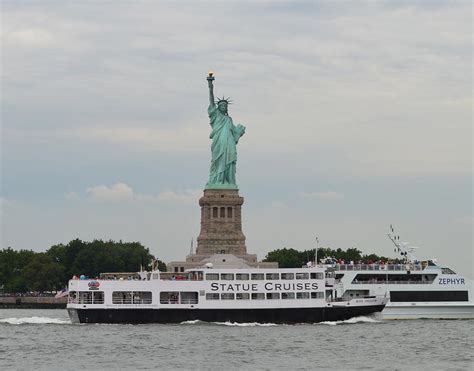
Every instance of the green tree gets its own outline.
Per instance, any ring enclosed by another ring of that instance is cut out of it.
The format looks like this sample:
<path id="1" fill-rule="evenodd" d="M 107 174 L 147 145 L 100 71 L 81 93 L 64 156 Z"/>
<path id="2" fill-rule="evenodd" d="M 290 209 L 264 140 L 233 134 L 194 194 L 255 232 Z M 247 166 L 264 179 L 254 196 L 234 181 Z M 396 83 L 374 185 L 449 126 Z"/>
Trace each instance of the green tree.
<path id="1" fill-rule="evenodd" d="M 32 250 L 22 250 L 16 251 L 9 247 L 6 249 L 0 250 L 0 290 L 11 293 L 22 292 L 27 291 L 27 282 L 22 272 L 26 264 L 32 259 L 35 254 Z"/>
<path id="2" fill-rule="evenodd" d="M 51 247 L 47 253 L 54 258 L 52 259 L 65 267 L 64 279 L 67 281 L 71 276 L 83 274 L 87 276 L 94 277 L 105 272 L 133 272 L 138 271 L 141 267 L 147 267 L 153 258 L 148 249 L 138 242 L 131 242 L 94 240 L 91 242 L 86 242 L 76 239 L 65 245 L 56 245 Z"/>
<path id="3" fill-rule="evenodd" d="M 22 275 L 27 283 L 27 287 L 28 291 L 38 291 L 42 292 L 59 290 L 65 286 L 65 282 L 63 280 L 63 275 L 64 267 L 61 265 L 53 261 L 51 257 L 45 253 L 37 253 L 32 258 L 24 267 L 22 271 Z"/>
<path id="4" fill-rule="evenodd" d="M 166 263 L 165 263 L 162 261 L 158 259 L 157 262 L 158 270 L 161 272 L 165 272 L 167 271 L 167 267 Z"/>
<path id="5" fill-rule="evenodd" d="M 300 267 L 309 261 L 313 262 L 315 259 L 315 249 L 307 250 L 300 252 L 294 249 L 288 249 L 284 248 L 282 249 L 277 249 L 269 252 L 264 260 L 267 261 L 278 262 L 280 268 L 295 267 Z M 366 255 L 362 255 L 362 252 L 356 248 L 348 248 L 346 251 L 340 248 L 336 249 L 332 249 L 327 247 L 322 247 L 317 250 L 318 263 L 325 258 L 331 257 L 338 260 L 340 259 L 347 262 L 353 261 L 354 262 L 366 262 L 388 261 L 388 258 L 374 254 Z M 394 261 L 394 258 L 389 260 Z"/>
<path id="6" fill-rule="evenodd" d="M 350 261 L 352 261 L 357 262 L 355 261 L 360 261 L 362 257 L 361 255 L 361 251 L 356 248 L 348 248 L 345 253 L 345 260 Z"/>
<path id="7" fill-rule="evenodd" d="M 294 249 L 290 248 L 285 248 L 281 249 L 274 250 L 268 253 L 263 261 L 266 262 L 278 262 L 280 268 L 291 268 L 300 267 L 305 263 L 305 259 L 302 253 Z"/>

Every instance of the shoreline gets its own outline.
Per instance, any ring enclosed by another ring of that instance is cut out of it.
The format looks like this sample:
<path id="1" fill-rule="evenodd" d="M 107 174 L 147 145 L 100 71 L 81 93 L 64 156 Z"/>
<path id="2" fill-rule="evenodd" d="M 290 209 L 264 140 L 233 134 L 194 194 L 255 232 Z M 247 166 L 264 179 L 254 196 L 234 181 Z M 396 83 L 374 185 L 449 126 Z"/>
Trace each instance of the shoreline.
<path id="1" fill-rule="evenodd" d="M 10 297 L 0 297 L 0 308 L 5 309 L 66 309 L 67 303 L 67 297 L 60 298 L 48 297 L 17 297 L 14 296 Z"/>

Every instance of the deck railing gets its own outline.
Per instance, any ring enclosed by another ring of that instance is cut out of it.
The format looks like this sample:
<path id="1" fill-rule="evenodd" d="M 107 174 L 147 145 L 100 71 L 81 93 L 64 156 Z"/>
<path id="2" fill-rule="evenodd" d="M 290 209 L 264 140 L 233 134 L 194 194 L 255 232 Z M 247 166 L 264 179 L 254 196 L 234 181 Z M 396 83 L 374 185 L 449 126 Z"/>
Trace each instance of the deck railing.
<path id="1" fill-rule="evenodd" d="M 338 264 L 334 265 L 335 270 L 342 271 L 421 271 L 423 268 L 421 264 L 409 263 L 411 264 Z"/>
<path id="2" fill-rule="evenodd" d="M 183 299 L 179 300 L 167 299 L 160 299 L 160 304 L 197 304 L 199 300 L 195 299 Z"/>
<path id="3" fill-rule="evenodd" d="M 152 299 L 121 299 L 113 298 L 112 301 L 113 304 L 152 304 Z"/>

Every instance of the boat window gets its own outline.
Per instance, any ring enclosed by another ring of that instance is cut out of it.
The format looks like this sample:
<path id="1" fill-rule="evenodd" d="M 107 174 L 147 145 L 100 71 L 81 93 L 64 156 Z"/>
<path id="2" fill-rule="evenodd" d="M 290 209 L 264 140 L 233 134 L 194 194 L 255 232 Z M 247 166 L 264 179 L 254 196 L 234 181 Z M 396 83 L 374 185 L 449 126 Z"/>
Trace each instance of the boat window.
<path id="1" fill-rule="evenodd" d="M 252 293 L 251 295 L 251 299 L 254 300 L 261 300 L 265 299 L 265 294 L 263 293 Z"/>
<path id="2" fill-rule="evenodd" d="M 281 279 L 284 280 L 293 280 L 294 278 L 294 273 L 281 273 Z"/>
<path id="3" fill-rule="evenodd" d="M 293 292 L 284 292 L 281 294 L 281 298 L 284 299 L 294 299 L 295 297 L 295 293 Z"/>
<path id="4" fill-rule="evenodd" d="M 264 274 L 262 273 L 252 273 L 251 275 L 251 279 L 254 280 L 264 280 Z"/>
<path id="5" fill-rule="evenodd" d="M 247 273 L 237 273 L 236 276 L 236 280 L 249 280 L 249 274 Z"/>
<path id="6" fill-rule="evenodd" d="M 469 301 L 468 295 L 468 291 L 390 291 L 390 302 L 429 302 L 452 301 Z"/>
<path id="7" fill-rule="evenodd" d="M 219 294 L 217 293 L 206 293 L 206 300 L 219 300 Z"/>
<path id="8" fill-rule="evenodd" d="M 79 304 L 91 304 L 92 302 L 92 292 L 86 291 L 85 292 L 81 291 L 80 293 L 79 291 Z"/>
<path id="9" fill-rule="evenodd" d="M 310 275 L 311 279 L 323 279 L 323 273 L 321 272 L 314 272 L 316 273 L 311 273 Z"/>
<path id="10" fill-rule="evenodd" d="M 132 298 L 133 304 L 151 304 L 152 302 L 152 292 L 146 291 L 134 291 L 133 294 Z"/>
<path id="11" fill-rule="evenodd" d="M 175 291 L 171 292 L 160 292 L 160 304 L 194 304 L 198 303 L 198 292 L 178 292 Z M 151 304 L 151 293 L 144 292 L 144 294 L 149 294 L 149 299 Z"/>
<path id="12" fill-rule="evenodd" d="M 104 292 L 102 291 L 96 291 L 94 292 L 93 293 L 93 299 L 92 297 L 93 302 L 91 303 L 96 304 L 103 304 L 104 302 Z"/>
<path id="13" fill-rule="evenodd" d="M 324 292 L 311 292 L 311 298 L 313 299 L 317 299 L 324 298 Z"/>
<path id="14" fill-rule="evenodd" d="M 163 304 L 178 304 L 179 300 L 179 292 L 160 292 L 160 303 Z"/>
<path id="15" fill-rule="evenodd" d="M 237 293 L 236 295 L 236 299 L 239 300 L 249 300 L 250 298 L 250 294 L 248 293 Z"/>
<path id="16" fill-rule="evenodd" d="M 280 299 L 280 293 L 267 293 L 266 296 L 266 298 L 270 300 L 273 299 Z"/>
<path id="17" fill-rule="evenodd" d="M 309 279 L 309 274 L 307 273 L 296 273 L 296 279 Z"/>
<path id="18" fill-rule="evenodd" d="M 75 291 L 70 291 L 68 297 L 68 303 L 77 303 L 78 301 L 77 292 Z"/>
<path id="19" fill-rule="evenodd" d="M 221 293 L 221 300 L 234 300 L 234 295 L 235 297 L 234 293 Z"/>
<path id="20" fill-rule="evenodd" d="M 234 280 L 234 274 L 230 273 L 222 273 L 221 276 L 221 280 Z"/>
<path id="21" fill-rule="evenodd" d="M 130 291 L 114 291 L 112 294 L 112 303 L 115 304 L 132 304 L 132 292 Z"/>
<path id="22" fill-rule="evenodd" d="M 279 273 L 267 273 L 266 275 L 266 279 L 269 280 L 279 280 Z"/>
<path id="23" fill-rule="evenodd" d="M 152 300 L 151 291 L 114 291 L 112 294 L 112 304 L 151 304 Z M 104 299 L 99 296 L 97 300 L 102 300 L 102 304 Z M 94 303 L 96 299 L 94 294 Z"/>
<path id="24" fill-rule="evenodd" d="M 180 292 L 180 298 L 179 303 L 182 304 L 197 304 L 198 302 L 198 292 Z"/>
<path id="25" fill-rule="evenodd" d="M 401 284 L 429 284 L 433 283 L 434 279 L 436 278 L 436 274 L 430 274 L 426 275 L 418 274 L 405 274 L 407 273 L 400 274 L 392 273 L 388 274 L 381 272 L 380 273 L 366 274 L 360 273 L 355 276 L 352 282 L 354 284 Z"/>
<path id="26" fill-rule="evenodd" d="M 212 273 L 208 273 L 207 275 L 206 273 L 206 280 L 219 280 L 219 274 Z"/>
<path id="27" fill-rule="evenodd" d="M 449 268 L 442 268 L 442 274 L 457 274 Z"/>
<path id="28" fill-rule="evenodd" d="M 310 293 L 308 292 L 297 292 L 296 294 L 296 298 L 299 299 L 309 299 L 310 297 Z"/>

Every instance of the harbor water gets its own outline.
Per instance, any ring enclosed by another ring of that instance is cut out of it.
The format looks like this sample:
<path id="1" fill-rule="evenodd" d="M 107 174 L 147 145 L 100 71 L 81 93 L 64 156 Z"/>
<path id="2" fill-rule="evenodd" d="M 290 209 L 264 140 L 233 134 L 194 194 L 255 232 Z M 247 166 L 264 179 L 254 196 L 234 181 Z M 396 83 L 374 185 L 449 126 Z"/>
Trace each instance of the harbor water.
<path id="1" fill-rule="evenodd" d="M 143 325 L 109 325 L 99 324 L 71 325 L 65 310 L 3 309 L 0 313 L 0 370 L 135 370 L 139 369 L 184 370 L 302 370 L 321 369 L 350 370 L 421 370 L 426 369 L 449 370 L 472 370 L 474 365 L 474 320 L 427 320 L 383 321 L 378 316 L 362 317 L 340 322 L 293 325 L 212 323 L 193 322 L 174 325 L 151 324 Z"/>

